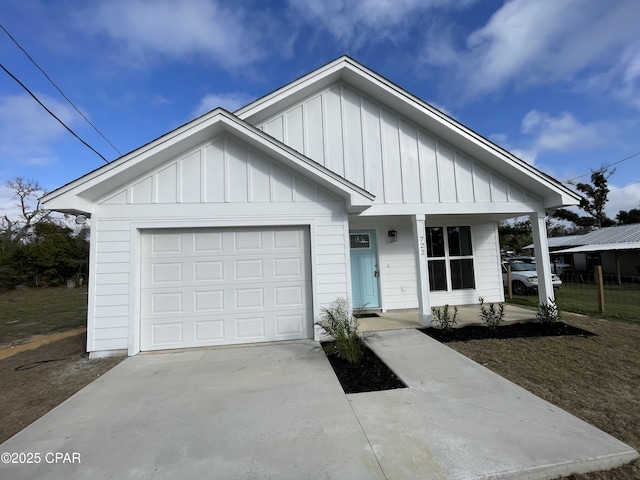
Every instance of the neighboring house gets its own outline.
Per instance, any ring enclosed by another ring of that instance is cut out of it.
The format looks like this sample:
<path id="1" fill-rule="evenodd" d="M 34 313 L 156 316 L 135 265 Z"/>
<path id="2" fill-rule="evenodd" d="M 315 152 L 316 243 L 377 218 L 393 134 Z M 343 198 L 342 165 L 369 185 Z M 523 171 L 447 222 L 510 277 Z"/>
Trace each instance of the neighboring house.
<path id="1" fill-rule="evenodd" d="M 602 228 L 584 235 L 574 236 L 563 242 L 558 241 L 556 248 L 551 248 L 554 238 L 548 239 L 552 257 L 562 257 L 564 261 L 572 265 L 574 274 L 592 274 L 596 265 L 602 265 L 603 275 L 614 276 L 618 283 L 625 281 L 640 281 L 640 223 Z M 561 239 L 569 237 L 557 237 Z"/>
<path id="2" fill-rule="evenodd" d="M 350 297 L 353 304 L 381 310 L 419 308 L 419 322 L 430 325 L 432 306 L 476 303 L 481 295 L 488 303 L 504 300 L 497 221 L 527 215 L 531 219 L 537 258 L 549 259 L 545 225 L 546 211 L 579 203 L 579 197 L 568 188 L 348 57 L 341 57 L 233 113 L 218 108 L 43 197 L 47 209 L 86 215 L 92 218 L 88 327 L 88 351 L 95 357 L 125 350 L 131 355 L 146 350 L 320 337 L 313 323 L 321 308 L 339 297 Z M 540 300 L 554 299 L 549 260 L 538 262 Z"/>

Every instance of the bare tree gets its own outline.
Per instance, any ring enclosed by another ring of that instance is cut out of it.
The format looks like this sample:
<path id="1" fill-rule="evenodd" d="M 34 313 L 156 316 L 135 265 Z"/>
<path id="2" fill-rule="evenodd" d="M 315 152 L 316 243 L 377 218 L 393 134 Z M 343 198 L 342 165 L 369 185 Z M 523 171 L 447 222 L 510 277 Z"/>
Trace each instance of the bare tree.
<path id="1" fill-rule="evenodd" d="M 43 208 L 39 198 L 47 192 L 34 180 L 25 180 L 18 176 L 17 178 L 7 181 L 7 187 L 14 191 L 14 197 L 17 201 L 16 205 L 19 209 L 20 215 L 18 219 L 11 219 L 6 213 L 0 220 L 0 230 L 10 240 L 16 242 L 20 242 L 28 236 L 33 226 L 45 219 L 49 218 L 51 212 Z"/>

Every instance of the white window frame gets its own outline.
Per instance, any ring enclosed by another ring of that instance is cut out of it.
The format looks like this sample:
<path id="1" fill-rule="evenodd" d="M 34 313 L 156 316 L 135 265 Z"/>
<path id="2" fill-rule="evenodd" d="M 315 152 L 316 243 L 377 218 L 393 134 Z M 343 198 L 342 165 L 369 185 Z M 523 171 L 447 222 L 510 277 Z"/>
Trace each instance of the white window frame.
<path id="1" fill-rule="evenodd" d="M 443 232 L 443 240 L 444 256 L 427 256 L 427 271 L 429 271 L 429 262 L 437 260 L 444 260 L 445 264 L 446 283 L 447 289 L 445 290 L 430 290 L 433 292 L 450 292 L 462 290 L 474 290 L 476 287 L 475 257 L 474 252 L 470 255 L 462 255 L 460 256 L 450 255 L 449 242 L 449 234 L 448 229 L 453 228 L 468 227 L 469 229 L 471 240 L 471 251 L 475 252 L 472 232 L 470 225 L 447 225 L 443 226 L 437 225 L 426 227 L 427 231 L 426 233 L 427 239 L 429 238 L 428 229 L 433 228 L 442 228 Z M 458 288 L 454 289 L 452 285 L 451 264 L 451 260 L 464 260 L 468 259 L 472 260 L 473 266 L 473 272 L 474 286 L 470 288 Z"/>

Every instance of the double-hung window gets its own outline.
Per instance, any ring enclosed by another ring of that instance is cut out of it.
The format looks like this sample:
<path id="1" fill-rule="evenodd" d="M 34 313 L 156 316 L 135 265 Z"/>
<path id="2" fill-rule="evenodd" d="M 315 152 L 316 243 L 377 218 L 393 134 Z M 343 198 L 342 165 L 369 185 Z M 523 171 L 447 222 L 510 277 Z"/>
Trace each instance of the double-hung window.
<path id="1" fill-rule="evenodd" d="M 471 237 L 471 230 L 469 226 L 453 226 L 451 227 L 427 227 L 427 252 L 430 287 L 430 291 L 444 291 L 475 288 L 472 242 Z"/>

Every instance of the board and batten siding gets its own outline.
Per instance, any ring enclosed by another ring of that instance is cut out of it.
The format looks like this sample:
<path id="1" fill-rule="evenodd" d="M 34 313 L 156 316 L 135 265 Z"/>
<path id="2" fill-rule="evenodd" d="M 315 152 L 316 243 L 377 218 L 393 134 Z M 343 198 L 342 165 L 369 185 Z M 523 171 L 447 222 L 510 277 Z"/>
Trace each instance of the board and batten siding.
<path id="1" fill-rule="evenodd" d="M 312 298 L 314 315 L 338 297 L 348 297 L 350 293 L 348 222 L 344 201 L 288 168 L 256 152 L 233 137 L 225 136 L 204 145 L 158 167 L 154 170 L 107 195 L 100 201 L 92 215 L 92 248 L 90 264 L 91 272 L 88 327 L 88 351 L 97 352 L 130 349 L 130 338 L 138 338 L 130 329 L 139 328 L 140 236 L 145 229 L 172 228 L 195 228 L 294 225 L 307 226 L 310 231 L 312 274 Z"/>
<path id="2" fill-rule="evenodd" d="M 388 310 L 411 308 L 417 308 L 418 304 L 417 293 L 417 281 L 415 263 L 415 255 L 413 249 L 413 235 L 410 217 L 406 216 L 372 217 L 359 217 L 351 216 L 350 221 L 351 230 L 375 229 L 378 252 L 379 277 L 382 308 Z M 389 230 L 397 230 L 397 242 L 390 242 L 387 234 Z"/>
<path id="3" fill-rule="evenodd" d="M 539 202 L 539 199 L 512 183 L 498 172 L 494 171 L 423 129 L 375 101 L 343 84 L 337 84 L 310 97 L 285 111 L 260 123 L 257 127 L 303 154 L 375 195 L 377 203 L 393 204 L 408 203 L 477 203 L 512 202 Z"/>

